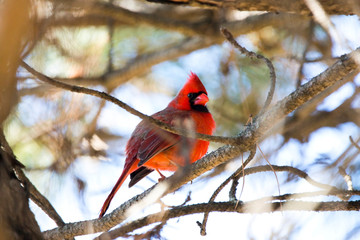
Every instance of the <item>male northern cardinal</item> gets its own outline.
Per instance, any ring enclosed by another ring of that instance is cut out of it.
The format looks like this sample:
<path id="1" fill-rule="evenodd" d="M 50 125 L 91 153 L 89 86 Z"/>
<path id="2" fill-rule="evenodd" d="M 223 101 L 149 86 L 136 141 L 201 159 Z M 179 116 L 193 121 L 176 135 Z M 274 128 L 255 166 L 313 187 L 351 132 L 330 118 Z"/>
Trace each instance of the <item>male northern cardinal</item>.
<path id="1" fill-rule="evenodd" d="M 112 199 L 125 180 L 129 174 L 130 178 L 129 188 L 154 170 L 158 171 L 161 176 L 160 180 L 166 178 L 161 174 L 160 170 L 175 171 L 177 167 L 194 162 L 201 158 L 208 150 L 209 142 L 207 141 L 186 138 L 179 135 L 173 134 L 159 128 L 145 121 L 141 121 L 135 129 L 126 145 L 126 156 L 125 165 L 122 173 L 115 185 L 102 206 L 99 218 L 103 216 L 107 210 Z M 168 105 L 165 109 L 152 115 L 152 117 L 170 125 L 180 127 L 187 125 L 191 125 L 196 132 L 211 135 L 215 128 L 215 123 L 210 112 L 205 105 L 208 101 L 207 91 L 200 80 L 192 71 L 186 83 L 174 99 Z"/>

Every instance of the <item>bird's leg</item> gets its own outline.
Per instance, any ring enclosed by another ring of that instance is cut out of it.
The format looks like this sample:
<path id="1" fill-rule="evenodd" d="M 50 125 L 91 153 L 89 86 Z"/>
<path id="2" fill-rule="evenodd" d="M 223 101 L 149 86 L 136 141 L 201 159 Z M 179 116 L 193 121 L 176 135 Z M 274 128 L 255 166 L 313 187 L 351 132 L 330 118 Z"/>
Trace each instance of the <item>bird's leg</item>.
<path id="1" fill-rule="evenodd" d="M 161 176 L 158 180 L 158 182 L 160 182 L 164 180 L 165 180 L 166 177 L 157 169 L 156 170 L 159 174 Z"/>

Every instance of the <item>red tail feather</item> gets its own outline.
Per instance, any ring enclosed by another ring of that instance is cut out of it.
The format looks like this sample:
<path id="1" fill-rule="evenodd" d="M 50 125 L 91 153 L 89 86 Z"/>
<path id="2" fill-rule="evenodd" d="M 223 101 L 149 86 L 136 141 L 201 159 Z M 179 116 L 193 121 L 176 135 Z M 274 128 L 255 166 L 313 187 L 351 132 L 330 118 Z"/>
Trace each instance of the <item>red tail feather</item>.
<path id="1" fill-rule="evenodd" d="M 132 167 L 132 165 L 128 165 L 130 166 L 125 167 L 122 173 L 112 190 L 110 194 L 109 194 L 102 207 L 99 216 L 99 218 L 102 218 L 106 212 L 110 204 L 110 203 L 118 190 L 121 186 L 129 174 L 131 173 L 130 170 Z"/>

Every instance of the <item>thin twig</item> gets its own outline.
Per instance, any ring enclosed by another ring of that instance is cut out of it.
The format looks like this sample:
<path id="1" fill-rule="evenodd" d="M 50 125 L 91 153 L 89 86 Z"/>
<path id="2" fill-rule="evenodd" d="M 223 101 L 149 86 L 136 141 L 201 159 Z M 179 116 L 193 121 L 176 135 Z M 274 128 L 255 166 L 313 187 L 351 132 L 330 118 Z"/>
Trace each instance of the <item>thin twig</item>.
<path id="1" fill-rule="evenodd" d="M 354 147 L 355 146 L 360 152 L 360 146 L 353 140 L 352 136 L 349 136 L 350 141 Z"/>
<path id="2" fill-rule="evenodd" d="M 245 168 L 248 164 L 254 157 L 256 153 L 256 147 L 254 147 L 251 151 L 250 149 L 250 153 L 248 157 L 241 167 L 236 170 L 232 175 L 230 178 L 232 179 L 232 184 L 229 191 L 229 200 L 232 201 L 237 201 L 236 197 L 236 193 L 238 182 L 238 181 L 242 175 L 242 177 L 245 177 L 246 173 L 245 172 Z M 244 182 L 243 183 L 244 185 Z"/>
<path id="3" fill-rule="evenodd" d="M 290 166 L 284 166 L 272 165 L 272 169 L 269 165 L 265 165 L 263 166 L 258 166 L 245 169 L 245 176 L 248 175 L 256 173 L 275 170 L 277 172 L 289 172 L 301 178 L 302 178 L 312 185 L 326 190 L 334 189 L 335 187 L 330 185 L 321 183 L 312 179 L 307 173 L 297 168 Z"/>
<path id="4" fill-rule="evenodd" d="M 106 93 L 91 89 L 83 87 L 72 85 L 55 80 L 43 74 L 38 72 L 32 68 L 24 62 L 20 64 L 28 71 L 35 76 L 40 80 L 55 86 L 69 91 L 86 94 L 101 98 L 113 103 L 117 105 L 132 114 L 162 129 L 172 133 L 188 137 L 194 137 L 201 140 L 208 141 L 217 142 L 227 144 L 231 144 L 236 145 L 236 137 L 230 137 L 214 136 L 186 131 L 176 128 L 142 113 L 123 102 L 112 96 Z"/>
<path id="5" fill-rule="evenodd" d="M 227 184 L 233 179 L 233 180 L 237 178 L 238 174 L 239 176 L 242 171 L 243 173 L 246 166 L 253 158 L 254 157 L 256 152 L 256 148 L 253 148 L 250 152 L 250 153 L 247 159 L 242 165 L 240 168 L 239 168 L 229 177 L 218 187 L 212 195 L 208 202 L 214 202 L 216 197 Z M 206 234 L 206 226 L 209 214 L 209 212 L 205 212 L 204 214 L 203 221 L 202 223 L 198 223 L 198 224 L 200 227 L 200 234 L 203 236 L 207 235 Z M 233 191 L 230 191 L 229 194 L 230 200 L 236 199 L 235 197 L 231 198 L 231 192 Z M 234 192 L 233 190 L 234 196 L 236 190 Z"/>
<path id="6" fill-rule="evenodd" d="M 258 144 L 256 145 L 260 152 L 262 156 L 266 161 L 270 167 L 272 171 L 273 172 L 278 186 L 278 191 L 280 196 L 280 184 L 275 170 L 270 162 L 262 151 L 259 145 Z"/>
<path id="7" fill-rule="evenodd" d="M 231 44 L 235 47 L 243 54 L 250 58 L 256 58 L 261 60 L 264 61 L 269 69 L 270 80 L 271 82 L 270 88 L 265 102 L 263 108 L 260 110 L 259 115 L 260 115 L 266 111 L 270 104 L 273 98 L 274 93 L 276 84 L 276 75 L 274 67 L 271 61 L 267 58 L 260 54 L 250 51 L 243 47 L 239 45 L 239 43 L 235 40 L 233 36 L 225 27 L 221 27 L 221 29 L 220 29 L 222 33 Z"/>
<path id="8" fill-rule="evenodd" d="M 353 189 L 353 185 L 351 176 L 347 174 L 344 168 L 342 167 L 337 168 L 339 169 L 340 176 L 341 175 L 342 175 L 347 185 L 349 191 L 352 191 Z"/>
<path id="9" fill-rule="evenodd" d="M 349 153 L 352 149 L 353 145 L 354 144 L 349 144 L 349 145 L 342 153 L 337 159 L 328 166 L 326 167 L 329 169 L 334 167 L 344 161 L 345 158 Z M 358 142 L 360 142 L 360 138 L 359 138 L 355 141 L 353 140 L 356 145 L 357 145 Z M 344 165 L 344 163 L 341 164 Z M 351 141 L 352 137 L 350 140 Z"/>

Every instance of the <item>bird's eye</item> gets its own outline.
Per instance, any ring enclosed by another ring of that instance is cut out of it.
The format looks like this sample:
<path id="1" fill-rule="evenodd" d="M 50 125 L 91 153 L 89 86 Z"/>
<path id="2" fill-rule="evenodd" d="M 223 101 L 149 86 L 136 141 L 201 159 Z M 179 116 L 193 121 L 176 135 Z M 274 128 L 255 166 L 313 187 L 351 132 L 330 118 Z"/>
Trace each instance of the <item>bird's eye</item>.
<path id="1" fill-rule="evenodd" d="M 190 99 L 194 97 L 194 93 L 189 93 L 188 96 Z"/>

